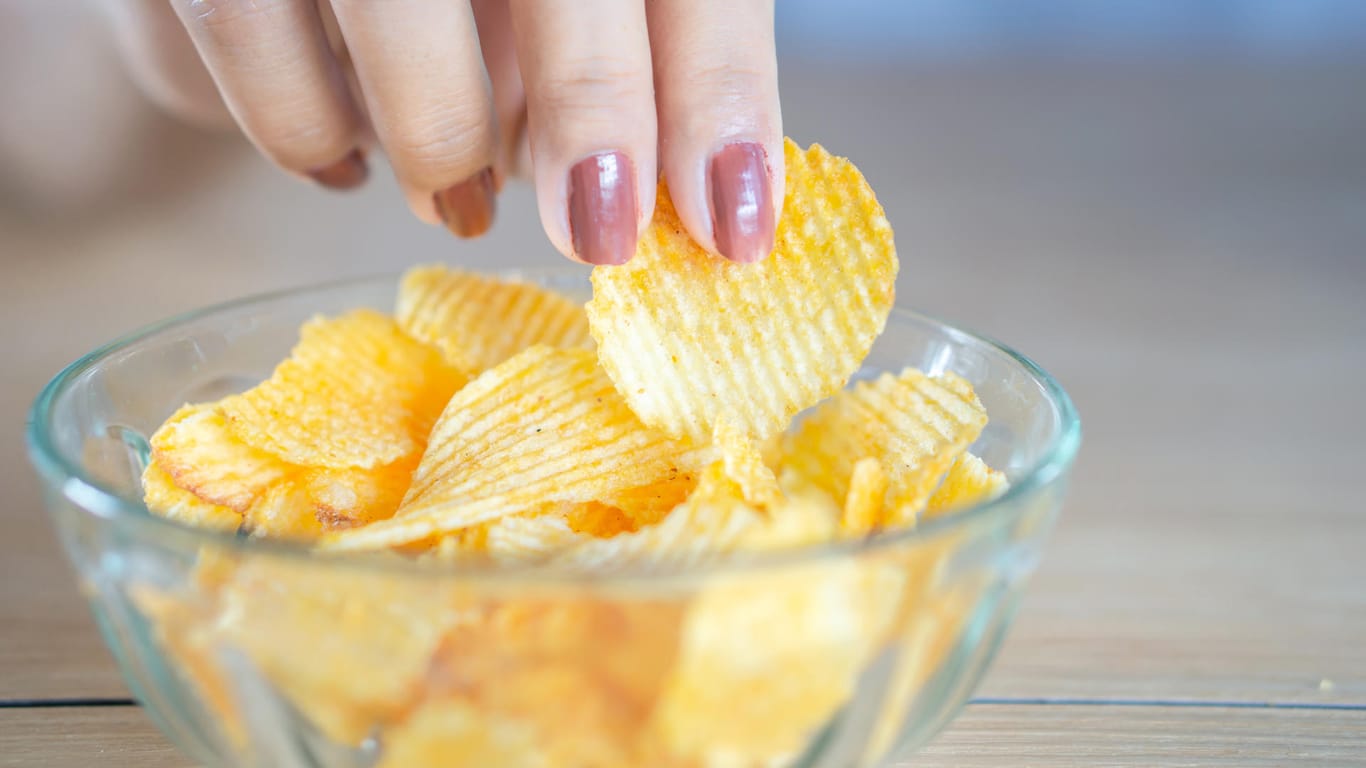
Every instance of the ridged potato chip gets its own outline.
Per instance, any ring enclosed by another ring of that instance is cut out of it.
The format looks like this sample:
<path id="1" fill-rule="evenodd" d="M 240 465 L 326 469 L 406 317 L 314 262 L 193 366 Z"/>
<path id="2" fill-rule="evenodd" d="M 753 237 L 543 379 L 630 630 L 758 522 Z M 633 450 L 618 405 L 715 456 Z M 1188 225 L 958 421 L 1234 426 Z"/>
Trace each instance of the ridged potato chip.
<path id="1" fill-rule="evenodd" d="M 983 460 L 971 453 L 963 453 L 954 463 L 930 499 L 924 514 L 925 518 L 931 518 L 953 509 L 978 503 L 998 496 L 1008 488 L 1009 484 L 1005 474 L 988 466 Z"/>
<path id="2" fill-rule="evenodd" d="M 987 422 L 986 412 L 968 383 L 952 373 L 932 378 L 910 367 L 898 375 L 884 374 L 873 380 L 858 383 L 817 407 L 786 440 L 783 463 L 827 489 L 835 498 L 847 499 L 854 462 L 865 457 L 877 457 L 888 477 L 884 523 L 896 525 L 913 523 L 942 477 L 958 456 L 976 439 Z"/>
<path id="3" fill-rule="evenodd" d="M 494 561 L 508 563 L 531 563 L 544 561 L 582 541 L 590 539 L 591 535 L 577 531 L 571 527 L 566 515 L 555 504 L 556 509 L 536 514 L 519 514 L 506 516 L 491 522 L 488 527 L 485 542 L 486 551 Z"/>
<path id="4" fill-rule="evenodd" d="M 688 236 L 663 185 L 659 189 L 653 222 L 641 239 L 635 257 L 625 265 L 593 269 L 593 297 L 585 308 L 604 368 L 641 420 L 672 435 L 705 442 L 722 416 L 730 417 L 742 431 L 760 440 L 783 430 L 792 416 L 840 389 L 857 369 L 882 329 L 892 306 L 898 265 L 891 228 L 867 183 L 852 164 L 815 145 L 804 152 L 789 140 L 785 144 L 786 193 L 774 251 L 762 264 L 736 265 L 705 251 Z"/>
<path id="5" fill-rule="evenodd" d="M 720 454 L 727 476 L 738 484 L 745 501 L 762 509 L 776 508 L 783 500 L 781 488 L 772 469 L 765 463 L 761 445 L 727 417 L 723 417 L 716 422 L 713 441 Z"/>
<path id="6" fill-rule="evenodd" d="M 169 418 L 150 438 L 153 461 L 172 477 L 175 484 L 207 502 L 244 512 L 268 489 L 289 478 L 296 471 L 293 467 L 274 455 L 247 445 L 236 438 L 229 430 L 225 414 L 213 404 L 185 405 Z"/>
<path id="7" fill-rule="evenodd" d="M 842 527 L 846 532 L 857 535 L 870 533 L 882 524 L 882 511 L 889 485 L 889 481 L 880 461 L 872 457 L 866 457 L 856 462 L 853 467 L 843 510 Z"/>
<path id="8" fill-rule="evenodd" d="M 900 602 L 905 580 L 897 570 L 866 562 L 846 560 L 760 572 L 744 572 L 715 580 L 694 600 L 686 619 L 677 663 L 652 720 L 651 732 L 672 752 L 706 765 L 787 765 L 851 696 L 859 675 L 886 637 Z"/>
<path id="9" fill-rule="evenodd" d="M 529 284 L 496 279 L 439 266 L 414 267 L 403 276 L 395 312 L 401 328 L 415 338 L 438 347 L 449 363 L 472 377 L 497 365 L 525 349 L 538 344 L 557 347 L 584 347 L 592 344 L 583 306 L 549 289 Z"/>
<path id="10" fill-rule="evenodd" d="M 763 513 L 745 502 L 740 486 L 727 475 L 722 462 L 716 462 L 702 472 L 696 488 L 681 505 L 668 513 L 660 522 L 609 538 L 584 540 L 555 559 L 560 563 L 586 569 L 640 565 L 675 567 L 703 562 L 721 557 L 734 550 L 750 533 L 765 523 Z"/>
<path id="11" fill-rule="evenodd" d="M 329 737 L 343 744 L 358 744 L 380 726 L 395 720 L 412 705 L 442 636 L 463 619 L 452 586 L 429 579 L 390 576 L 374 570 L 320 567 L 316 562 L 291 563 L 258 557 L 243 564 L 221 591 L 221 613 L 214 627 L 219 641 L 243 653 L 253 666 Z"/>
<path id="12" fill-rule="evenodd" d="M 408 337 L 391 317 L 363 308 L 335 318 L 316 318 L 303 325 L 300 342 L 267 381 L 246 392 L 220 402 L 231 432 L 242 442 L 299 465 L 340 469 L 351 467 L 371 468 L 410 458 L 421 451 L 433 422 L 465 377 L 444 362 L 438 349 Z"/>
<path id="13" fill-rule="evenodd" d="M 485 766 L 503 768 L 552 768 L 536 741 L 535 731 L 527 723 L 482 713 L 468 703 L 454 699 L 439 699 L 423 702 L 399 724 L 384 732 L 382 757 L 378 768 L 443 768 L 449 766 Z"/>
<path id="14" fill-rule="evenodd" d="M 236 531 L 242 526 L 243 514 L 233 509 L 205 501 L 193 493 L 176 485 L 174 479 L 154 460 L 145 468 L 142 478 L 144 493 L 144 502 L 151 511 L 164 517 L 187 524 L 220 531 Z"/>
<path id="15" fill-rule="evenodd" d="M 479 376 L 453 397 L 431 433 L 430 442 L 399 511 L 394 518 L 333 536 L 327 545 L 340 550 L 398 546 L 452 532 L 548 503 L 609 500 L 615 493 L 656 483 L 693 468 L 681 464 L 701 454 L 690 446 L 642 425 L 601 371 L 591 350 L 536 346 Z"/>

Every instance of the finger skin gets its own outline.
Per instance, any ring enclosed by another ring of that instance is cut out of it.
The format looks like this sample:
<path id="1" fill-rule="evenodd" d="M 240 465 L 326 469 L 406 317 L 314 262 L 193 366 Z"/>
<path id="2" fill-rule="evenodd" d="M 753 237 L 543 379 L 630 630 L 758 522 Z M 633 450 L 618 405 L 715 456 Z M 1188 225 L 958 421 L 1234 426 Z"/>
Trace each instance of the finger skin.
<path id="1" fill-rule="evenodd" d="M 621 263 L 634 254 L 636 240 L 653 212 L 656 184 L 656 119 L 648 33 L 641 0 L 511 0 L 519 65 L 526 89 L 530 148 L 541 221 L 552 243 L 567 256 L 590 263 Z"/>
<path id="2" fill-rule="evenodd" d="M 110 20 L 119 49 L 135 80 L 150 99 L 168 112 L 192 123 L 212 127 L 232 126 L 233 121 L 210 75 L 171 6 L 164 0 L 101 0 L 100 6 Z"/>
<path id="3" fill-rule="evenodd" d="M 659 116 L 661 166 L 678 214 L 697 243 L 739 262 L 762 259 L 772 247 L 773 232 L 782 204 L 784 185 L 782 130 L 771 0 L 650 0 L 648 12 Z"/>
<path id="4" fill-rule="evenodd" d="M 352 100 L 341 69 L 330 50 L 314 0 L 170 0 L 173 7 L 201 56 L 234 118 L 257 147 L 280 166 L 302 175 L 327 174 L 339 163 L 351 163 L 361 140 L 362 120 Z"/>

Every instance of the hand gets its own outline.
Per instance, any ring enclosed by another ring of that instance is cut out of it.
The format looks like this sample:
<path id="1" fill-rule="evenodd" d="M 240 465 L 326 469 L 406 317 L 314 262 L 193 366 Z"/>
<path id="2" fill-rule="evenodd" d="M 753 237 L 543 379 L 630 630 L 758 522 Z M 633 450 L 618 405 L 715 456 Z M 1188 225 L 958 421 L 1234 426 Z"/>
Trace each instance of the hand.
<path id="1" fill-rule="evenodd" d="M 181 114 L 208 120 L 225 107 L 255 145 L 279 166 L 333 188 L 356 187 L 367 178 L 366 149 L 376 141 L 383 147 L 417 218 L 467 237 L 482 234 L 492 223 L 496 193 L 506 176 L 529 172 L 534 178 L 542 223 L 552 243 L 567 256 L 592 264 L 619 264 L 629 259 L 653 212 L 658 174 L 662 171 L 681 219 L 697 242 L 735 261 L 758 261 L 770 252 L 785 183 L 773 32 L 773 0 L 168 0 L 106 0 L 133 70 L 153 97 Z"/>

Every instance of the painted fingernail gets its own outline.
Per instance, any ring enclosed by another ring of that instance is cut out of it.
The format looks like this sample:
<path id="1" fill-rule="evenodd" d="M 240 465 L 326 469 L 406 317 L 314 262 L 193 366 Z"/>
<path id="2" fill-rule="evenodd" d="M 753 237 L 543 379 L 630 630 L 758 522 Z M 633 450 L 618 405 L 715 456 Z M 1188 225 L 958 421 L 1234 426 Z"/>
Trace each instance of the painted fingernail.
<path id="1" fill-rule="evenodd" d="M 309 176 L 322 186 L 337 190 L 348 190 L 361 186 L 368 177 L 368 165 L 365 160 L 365 154 L 359 149 L 354 149 L 343 159 L 327 167 L 310 172 Z"/>
<path id="2" fill-rule="evenodd" d="M 635 253 L 637 238 L 637 197 L 634 167 L 629 157 L 619 152 L 604 152 L 581 160 L 570 170 L 569 221 L 574 252 L 582 260 L 593 265 L 618 265 L 626 263 Z"/>
<path id="3" fill-rule="evenodd" d="M 760 261 L 767 257 L 774 247 L 775 227 L 770 181 L 764 148 L 758 143 L 745 142 L 726 145 L 712 157 L 709 169 L 713 228 L 718 252 L 734 262 L 748 263 Z"/>
<path id="4" fill-rule="evenodd" d="M 486 168 L 466 180 L 436 193 L 434 197 L 435 207 L 449 231 L 463 238 L 471 238 L 484 234 L 491 226 L 496 209 L 496 194 L 494 176 L 491 168 Z"/>

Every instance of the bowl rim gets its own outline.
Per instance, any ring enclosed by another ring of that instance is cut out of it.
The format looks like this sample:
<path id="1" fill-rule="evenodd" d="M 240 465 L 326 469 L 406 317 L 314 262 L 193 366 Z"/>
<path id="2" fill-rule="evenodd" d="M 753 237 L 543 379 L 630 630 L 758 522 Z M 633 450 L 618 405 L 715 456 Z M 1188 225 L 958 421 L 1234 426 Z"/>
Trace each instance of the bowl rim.
<path id="1" fill-rule="evenodd" d="M 370 568 L 412 575 L 425 574 L 476 579 L 513 580 L 529 576 L 540 581 L 551 575 L 557 582 L 652 581 L 709 575 L 726 571 L 799 565 L 884 549 L 938 536 L 1008 512 L 1023 499 L 1054 482 L 1071 467 L 1082 440 L 1081 422 L 1071 398 L 1057 380 L 1032 359 L 993 338 L 901 306 L 894 306 L 889 316 L 937 326 L 958 341 L 971 341 L 991 347 L 1020 366 L 1040 384 L 1058 412 L 1059 428 L 1042 454 L 1003 494 L 987 502 L 970 505 L 911 527 L 859 538 L 723 558 L 700 565 L 638 565 L 602 570 L 588 570 L 530 565 L 437 562 L 396 556 L 387 552 L 339 552 L 316 549 L 312 543 L 272 539 L 255 539 L 235 533 L 203 528 L 156 515 L 146 507 L 111 489 L 63 455 L 52 439 L 51 418 L 56 400 L 78 379 L 113 354 L 167 330 L 218 314 L 279 300 L 385 281 L 397 284 L 403 272 L 385 272 L 325 281 L 254 294 L 185 311 L 143 326 L 99 346 L 67 365 L 44 386 L 28 412 L 26 435 L 29 457 L 44 482 L 82 511 L 116 523 L 141 527 L 155 537 L 181 537 L 192 543 L 230 550 L 237 554 L 258 553 L 338 566 Z M 481 274 L 507 279 L 573 277 L 581 271 L 571 267 L 489 270 Z"/>

